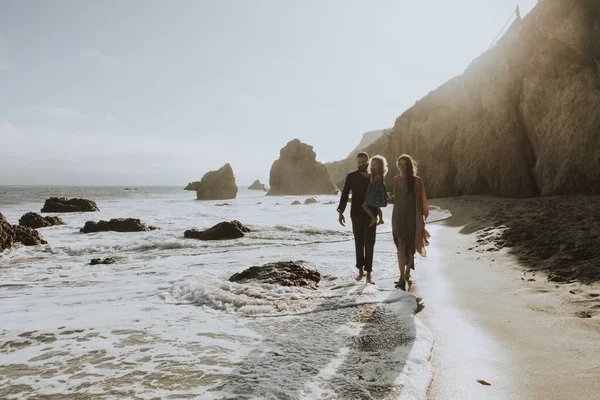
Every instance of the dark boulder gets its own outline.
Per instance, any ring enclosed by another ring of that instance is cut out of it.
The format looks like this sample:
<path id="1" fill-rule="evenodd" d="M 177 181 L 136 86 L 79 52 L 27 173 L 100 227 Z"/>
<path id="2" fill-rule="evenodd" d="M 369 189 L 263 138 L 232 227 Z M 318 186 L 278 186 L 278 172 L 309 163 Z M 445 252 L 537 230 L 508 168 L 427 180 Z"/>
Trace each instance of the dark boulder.
<path id="1" fill-rule="evenodd" d="M 41 210 L 41 212 L 50 213 L 77 212 L 91 212 L 100 211 L 97 205 L 94 201 L 85 199 L 77 198 L 68 199 L 64 198 L 52 197 L 45 201 L 44 207 Z"/>
<path id="2" fill-rule="evenodd" d="M 28 227 L 16 225 L 12 225 L 12 228 L 15 242 L 19 242 L 26 246 L 32 246 L 44 244 L 47 244 L 47 242 L 37 230 Z"/>
<path id="3" fill-rule="evenodd" d="M 254 266 L 247 269 L 240 273 L 236 273 L 229 278 L 229 281 L 244 283 L 250 280 L 260 281 L 264 283 L 275 284 L 283 286 L 294 286 L 303 287 L 311 289 L 317 289 L 321 278 L 320 274 L 317 270 L 307 267 L 300 262 L 287 261 L 283 262 L 268 263 L 262 266 Z"/>
<path id="4" fill-rule="evenodd" d="M 83 228 L 79 229 L 81 233 L 90 233 L 107 231 L 124 232 L 133 232 L 150 231 L 158 229 L 158 228 L 144 224 L 139 219 L 131 218 L 116 218 L 109 221 L 101 220 L 97 222 L 91 221 L 87 221 Z"/>
<path id="5" fill-rule="evenodd" d="M 0 213 L 0 251 L 3 251 L 12 247 L 16 243 L 21 243 L 26 246 L 31 246 L 43 244 L 47 244 L 47 242 L 39 232 L 34 229 L 27 227 L 16 225 L 12 225 L 8 223 L 4 216 Z"/>
<path id="6" fill-rule="evenodd" d="M 201 231 L 193 229 L 185 231 L 184 236 L 186 238 L 190 238 L 202 240 L 217 240 L 236 239 L 244 237 L 244 233 L 250 232 L 250 229 L 244 226 L 238 221 L 234 221 L 228 222 L 222 222 L 207 230 Z"/>
<path id="7" fill-rule="evenodd" d="M 90 265 L 108 264 L 112 264 L 116 262 L 117 261 L 113 258 L 109 257 L 101 259 L 102 258 L 96 258 L 91 260 Z"/>
<path id="8" fill-rule="evenodd" d="M 0 251 L 3 251 L 7 249 L 11 248 L 14 242 L 14 234 L 11 226 L 4 217 L 2 213 L 0 213 Z"/>
<path id="9" fill-rule="evenodd" d="M 24 226 L 35 229 L 57 225 L 65 225 L 64 221 L 60 218 L 56 216 L 49 216 L 45 217 L 33 212 L 30 212 L 23 215 L 19 220 L 19 225 Z"/>

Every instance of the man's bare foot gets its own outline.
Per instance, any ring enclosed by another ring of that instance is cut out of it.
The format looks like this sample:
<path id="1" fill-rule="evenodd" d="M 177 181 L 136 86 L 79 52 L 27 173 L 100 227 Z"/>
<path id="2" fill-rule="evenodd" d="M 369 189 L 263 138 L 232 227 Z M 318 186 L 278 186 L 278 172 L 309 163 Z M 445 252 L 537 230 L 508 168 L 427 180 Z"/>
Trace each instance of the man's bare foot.
<path id="1" fill-rule="evenodd" d="M 371 272 L 369 271 L 367 271 L 366 274 L 366 283 L 370 284 L 374 284 L 373 280 L 372 282 Z"/>
<path id="2" fill-rule="evenodd" d="M 364 275 L 364 271 L 361 267 L 359 270 L 359 274 L 358 275 L 355 279 L 357 281 L 361 281 L 363 279 Z"/>
<path id="3" fill-rule="evenodd" d="M 378 225 L 380 225 L 384 224 L 384 220 L 382 219 L 381 218 L 378 222 Z"/>
<path id="4" fill-rule="evenodd" d="M 371 222 L 369 226 L 369 227 L 373 227 L 377 222 L 377 219 L 376 218 L 372 218 Z"/>

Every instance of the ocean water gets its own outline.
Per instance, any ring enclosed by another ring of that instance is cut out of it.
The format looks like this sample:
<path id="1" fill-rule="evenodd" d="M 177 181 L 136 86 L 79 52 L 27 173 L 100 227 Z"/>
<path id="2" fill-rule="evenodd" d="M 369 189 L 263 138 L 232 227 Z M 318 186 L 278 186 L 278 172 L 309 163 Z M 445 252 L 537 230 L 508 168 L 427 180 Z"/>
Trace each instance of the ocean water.
<path id="1" fill-rule="evenodd" d="M 49 244 L 36 247 L 16 247 L 0 255 L 0 398 L 5 399 L 353 399 L 425 399 L 432 373 L 429 361 L 433 340 L 430 332 L 414 315 L 417 305 L 414 296 L 385 285 L 367 285 L 355 282 L 354 250 L 350 224 L 342 228 L 337 222 L 337 196 L 316 196 L 319 204 L 292 206 L 294 200 L 304 201 L 306 197 L 266 197 L 263 192 L 241 189 L 235 201 L 195 201 L 195 193 L 176 188 L 68 187 L 5 187 L 0 187 L 0 210 L 13 225 L 27 211 L 39 212 L 49 196 L 82 197 L 96 200 L 101 212 L 60 214 L 67 225 L 39 229 Z M 317 291 L 256 283 L 242 284 L 228 282 L 230 276 L 251 266 L 285 260 L 300 260 L 320 271 L 324 277 Z M 132 216 L 161 229 L 152 232 L 79 234 L 85 221 Z M 187 228 L 203 229 L 235 218 L 253 230 L 238 240 L 205 242 L 182 237 Z M 379 226 L 374 264 L 374 279 L 381 282 L 398 274 L 389 224 Z M 117 257 L 117 264 L 90 266 L 91 258 Z M 431 209 L 431 220 L 447 218 L 445 210 Z M 391 217 L 391 206 L 383 210 L 387 222 Z"/>

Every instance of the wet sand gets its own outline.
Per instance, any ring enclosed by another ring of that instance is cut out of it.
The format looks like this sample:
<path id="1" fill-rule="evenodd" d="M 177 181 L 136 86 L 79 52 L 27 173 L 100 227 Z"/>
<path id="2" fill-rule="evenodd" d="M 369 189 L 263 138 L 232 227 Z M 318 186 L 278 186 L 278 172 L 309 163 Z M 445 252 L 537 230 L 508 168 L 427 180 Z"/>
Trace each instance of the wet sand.
<path id="1" fill-rule="evenodd" d="M 453 217 L 448 220 L 428 225 L 432 238 L 427 258 L 419 260 L 411 292 L 422 299 L 425 307 L 417 316 L 434 334 L 435 344 L 431 361 L 434 369 L 434 376 L 429 392 L 429 399 L 596 399 L 600 390 L 600 287 L 598 283 L 582 284 L 576 280 L 560 284 L 548 280 L 547 269 L 526 265 L 515 250 L 495 245 L 494 251 L 488 251 L 489 241 L 477 241 L 492 234 L 495 228 L 489 219 L 490 204 L 506 204 L 504 200 L 469 198 L 434 200 L 432 204 L 452 210 Z M 481 385 L 476 380 L 484 380 L 492 386 Z M 531 263 L 537 258 L 533 254 Z"/>

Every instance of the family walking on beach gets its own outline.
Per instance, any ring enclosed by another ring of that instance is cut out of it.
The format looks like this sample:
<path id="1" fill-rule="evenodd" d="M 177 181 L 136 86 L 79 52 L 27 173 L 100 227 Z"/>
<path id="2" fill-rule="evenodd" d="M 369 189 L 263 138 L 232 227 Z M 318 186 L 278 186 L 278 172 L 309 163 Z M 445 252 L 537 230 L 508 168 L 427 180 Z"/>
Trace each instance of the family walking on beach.
<path id="1" fill-rule="evenodd" d="M 401 155 L 396 162 L 399 174 L 394 177 L 392 195 L 389 196 L 384 180 L 388 171 L 387 160 L 378 154 L 370 159 L 367 153 L 361 152 L 356 157 L 358 170 L 347 175 L 338 210 L 340 225 L 345 226 L 344 212 L 351 192 L 352 196 L 350 213 L 355 244 L 356 258 L 356 266 L 358 270 L 357 281 L 366 278 L 366 283 L 374 283 L 372 279 L 372 267 L 377 225 L 384 224 L 381 208 L 387 206 L 388 203 L 393 204 L 392 220 L 392 234 L 397 253 L 400 278 L 395 287 L 405 290 L 411 285 L 410 274 L 414 266 L 414 256 L 417 251 L 422 257 L 426 255 L 425 247 L 428 243 L 429 234 L 425 228 L 425 221 L 428 216 L 428 203 L 423 182 L 417 175 L 416 162 L 408 155 Z"/>

